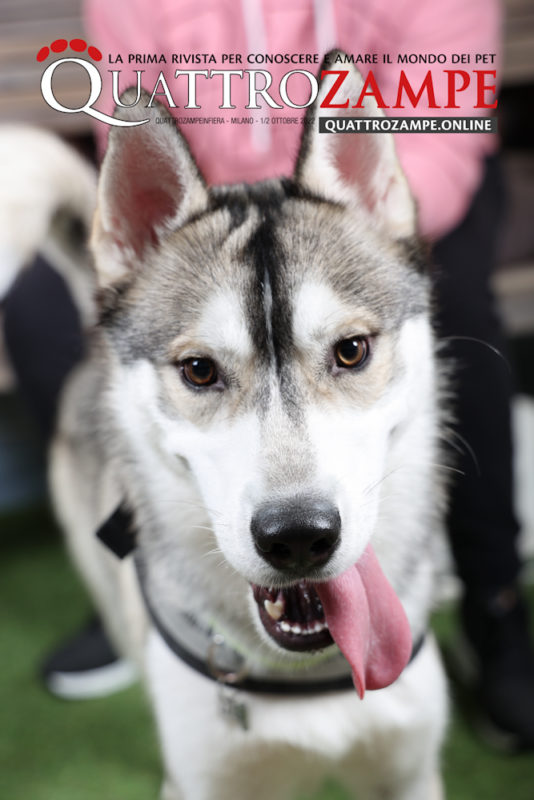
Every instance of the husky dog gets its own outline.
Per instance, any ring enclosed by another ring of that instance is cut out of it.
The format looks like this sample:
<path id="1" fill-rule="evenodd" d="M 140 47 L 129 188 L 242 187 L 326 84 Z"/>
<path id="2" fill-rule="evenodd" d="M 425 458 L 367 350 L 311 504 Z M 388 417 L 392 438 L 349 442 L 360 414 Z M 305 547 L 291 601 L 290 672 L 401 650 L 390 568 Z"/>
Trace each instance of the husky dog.
<path id="1" fill-rule="evenodd" d="M 433 593 L 435 555 L 444 495 L 438 472 L 439 385 L 429 311 L 429 282 L 416 232 L 416 210 L 389 134 L 317 133 L 321 114 L 356 116 L 356 108 L 320 109 L 330 85 L 325 80 L 309 113 L 293 177 L 256 184 L 208 188 L 175 124 L 161 106 L 118 108 L 115 115 L 128 121 L 150 117 L 148 125 L 113 128 L 101 173 L 92 239 L 99 313 L 90 354 L 66 387 L 51 462 L 51 480 L 56 507 L 72 552 L 116 645 L 141 666 L 157 720 L 165 768 L 164 800 L 294 800 L 333 774 L 359 800 L 434 800 L 440 797 L 439 751 L 447 716 L 444 678 L 432 636 L 425 636 Z M 135 549 L 121 561 L 102 542 L 118 531 Z M 337 102 L 358 97 L 363 81 L 352 67 Z M 367 102 L 366 115 L 382 114 Z"/>

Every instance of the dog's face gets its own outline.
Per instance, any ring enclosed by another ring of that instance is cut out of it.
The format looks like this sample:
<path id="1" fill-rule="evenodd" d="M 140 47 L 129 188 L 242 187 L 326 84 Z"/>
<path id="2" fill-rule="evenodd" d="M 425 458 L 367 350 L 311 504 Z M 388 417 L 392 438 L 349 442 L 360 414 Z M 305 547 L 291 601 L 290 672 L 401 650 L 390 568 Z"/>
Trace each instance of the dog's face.
<path id="1" fill-rule="evenodd" d="M 396 437 L 431 391 L 431 336 L 427 320 L 427 288 L 414 238 L 414 209 L 388 135 L 365 137 L 314 133 L 314 123 L 309 124 L 293 179 L 207 191 L 180 136 L 170 124 L 151 124 L 130 130 L 114 129 L 101 180 L 101 201 L 93 242 L 101 284 L 115 299 L 103 322 L 117 360 L 116 374 L 125 436 L 160 460 L 169 474 L 186 468 L 199 490 L 212 530 L 197 533 L 253 586 L 262 624 L 278 646 L 299 650 L 321 647 L 325 634 L 318 602 L 302 587 L 340 574 L 357 562 L 371 539 L 379 517 L 381 490 Z M 301 605 L 290 631 L 281 628 L 290 601 Z M 276 587 L 296 587 L 282 595 Z M 317 118 L 324 87 L 313 113 Z"/>

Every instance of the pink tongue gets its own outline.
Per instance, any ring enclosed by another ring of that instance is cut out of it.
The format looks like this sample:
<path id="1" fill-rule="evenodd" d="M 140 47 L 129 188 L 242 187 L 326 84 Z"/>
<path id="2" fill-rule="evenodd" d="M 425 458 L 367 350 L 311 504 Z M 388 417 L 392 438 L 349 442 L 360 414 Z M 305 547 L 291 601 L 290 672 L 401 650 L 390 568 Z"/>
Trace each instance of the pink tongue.
<path id="1" fill-rule="evenodd" d="M 362 700 L 366 689 L 379 689 L 389 685 L 398 677 L 408 662 L 411 654 L 412 642 L 409 624 L 402 606 L 393 589 L 384 574 L 370 544 L 359 561 L 341 575 L 325 583 L 314 584 L 320 598 L 331 635 L 351 666 L 356 689 Z"/>

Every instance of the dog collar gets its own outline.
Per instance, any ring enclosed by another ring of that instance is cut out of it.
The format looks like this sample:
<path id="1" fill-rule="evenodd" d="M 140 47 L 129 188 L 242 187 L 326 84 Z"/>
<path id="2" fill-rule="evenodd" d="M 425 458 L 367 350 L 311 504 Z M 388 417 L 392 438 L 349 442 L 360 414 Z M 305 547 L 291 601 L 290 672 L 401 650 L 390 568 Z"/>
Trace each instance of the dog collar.
<path id="1" fill-rule="evenodd" d="M 253 693 L 288 695 L 325 693 L 353 689 L 353 681 L 349 665 L 339 651 L 330 658 L 317 664 L 307 671 L 285 671 L 276 677 L 272 677 L 272 669 L 267 669 L 268 674 L 250 674 L 245 657 L 229 645 L 223 633 L 200 623 L 193 615 L 179 613 L 173 621 L 173 632 L 171 633 L 153 606 L 148 595 L 146 576 L 142 561 L 134 554 L 134 563 L 144 603 L 152 623 L 171 651 L 187 665 L 204 676 L 223 685 Z M 136 534 L 133 513 L 122 503 L 99 528 L 96 535 L 118 558 L 122 559 L 136 550 Z M 424 632 L 414 643 L 409 663 L 413 661 L 423 647 L 426 636 Z"/>

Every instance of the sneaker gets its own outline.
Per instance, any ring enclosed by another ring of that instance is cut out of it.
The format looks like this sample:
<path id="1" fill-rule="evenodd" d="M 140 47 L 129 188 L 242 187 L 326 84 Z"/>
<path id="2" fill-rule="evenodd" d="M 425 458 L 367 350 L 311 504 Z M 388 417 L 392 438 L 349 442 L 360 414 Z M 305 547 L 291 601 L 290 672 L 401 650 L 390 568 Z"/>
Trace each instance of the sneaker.
<path id="1" fill-rule="evenodd" d="M 530 639 L 526 607 L 517 588 L 511 587 L 487 597 L 480 597 L 467 592 L 462 601 L 461 616 L 465 638 L 452 656 L 454 677 L 471 690 L 477 703 L 475 718 L 478 730 L 490 745 L 506 752 L 516 752 L 534 749 L 534 652 Z"/>
<path id="2" fill-rule="evenodd" d="M 107 696 L 133 685 L 138 680 L 138 673 L 134 664 L 128 660 L 117 656 L 99 620 L 95 618 L 86 626 L 52 653 L 44 662 L 40 670 L 42 678 L 48 690 L 57 697 L 71 700 L 88 699 Z"/>

